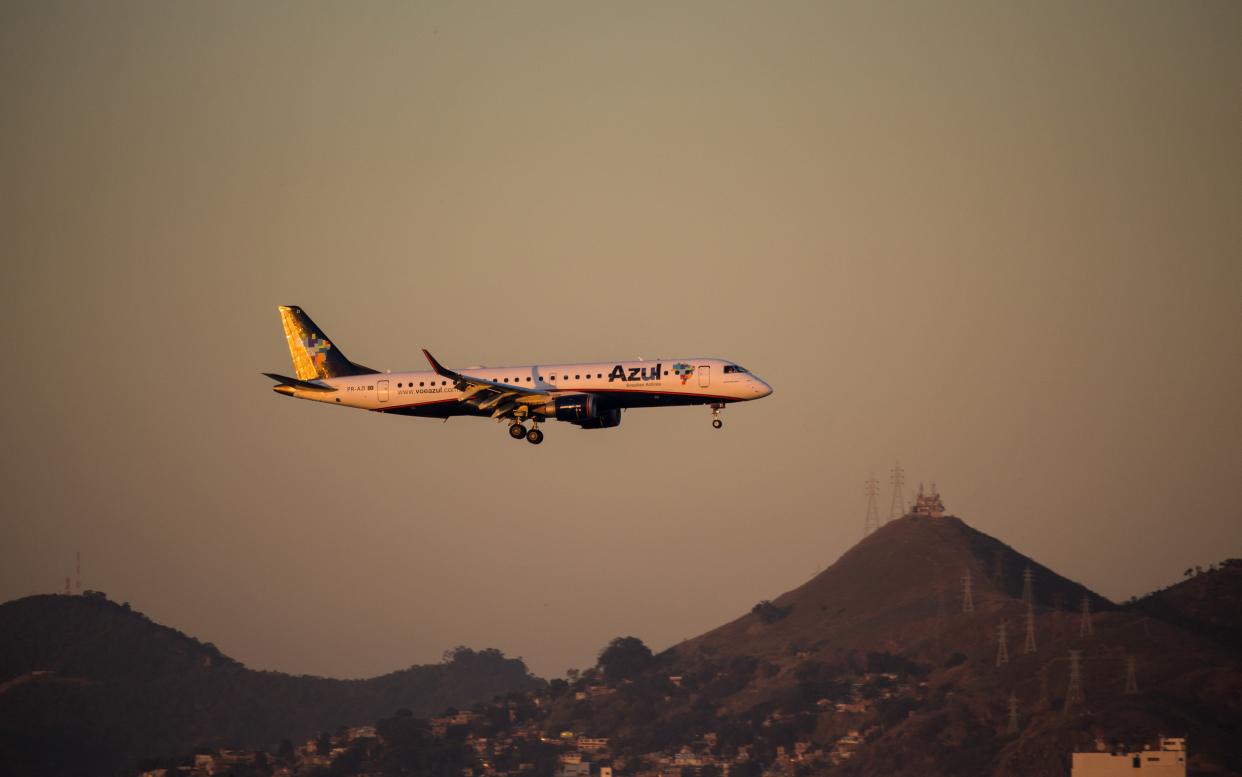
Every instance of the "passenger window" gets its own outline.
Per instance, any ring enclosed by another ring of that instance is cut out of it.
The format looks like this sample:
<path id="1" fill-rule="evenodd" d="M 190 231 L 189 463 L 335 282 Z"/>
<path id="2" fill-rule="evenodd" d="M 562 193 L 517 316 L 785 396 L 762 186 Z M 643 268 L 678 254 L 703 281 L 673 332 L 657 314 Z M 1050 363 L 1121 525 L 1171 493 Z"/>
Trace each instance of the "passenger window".
<path id="1" fill-rule="evenodd" d="M 575 375 L 575 379 L 580 379 L 581 376 L 579 375 Z"/>
<path id="2" fill-rule="evenodd" d="M 424 386 L 426 384 L 422 381 L 420 381 L 419 384 L 420 387 Z"/>

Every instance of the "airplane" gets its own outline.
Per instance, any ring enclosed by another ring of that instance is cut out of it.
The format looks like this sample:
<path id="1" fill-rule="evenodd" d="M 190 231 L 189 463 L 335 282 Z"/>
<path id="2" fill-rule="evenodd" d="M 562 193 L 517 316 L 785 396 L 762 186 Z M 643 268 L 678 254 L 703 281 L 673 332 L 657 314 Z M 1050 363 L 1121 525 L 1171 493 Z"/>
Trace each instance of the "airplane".
<path id="1" fill-rule="evenodd" d="M 721 429 L 720 412 L 727 404 L 766 397 L 772 393 L 771 386 L 735 362 L 717 359 L 693 358 L 515 366 L 494 368 L 478 367 L 459 372 L 446 368 L 424 348 L 430 371 L 385 373 L 351 362 L 299 306 L 278 307 L 297 378 L 271 373 L 262 373 L 278 383 L 272 389 L 281 395 L 384 413 L 445 419 L 456 416 L 482 416 L 508 423 L 510 436 L 537 445 L 544 441 L 540 423 L 555 420 L 574 424 L 585 430 L 619 426 L 622 410 L 630 408 L 707 405 L 711 408 L 713 428 Z"/>

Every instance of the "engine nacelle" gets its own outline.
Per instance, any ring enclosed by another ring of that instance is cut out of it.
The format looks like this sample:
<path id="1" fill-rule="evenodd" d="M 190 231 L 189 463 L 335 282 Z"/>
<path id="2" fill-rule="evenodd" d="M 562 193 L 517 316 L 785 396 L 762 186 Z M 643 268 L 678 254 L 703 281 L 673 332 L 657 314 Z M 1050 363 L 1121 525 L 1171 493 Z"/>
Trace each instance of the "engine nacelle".
<path id="1" fill-rule="evenodd" d="M 535 413 L 551 419 L 573 423 L 584 428 L 607 428 L 619 425 L 621 420 L 621 409 L 604 406 L 596 395 L 583 393 L 559 396 L 536 409 Z"/>
<path id="2" fill-rule="evenodd" d="M 609 428 L 619 426 L 621 422 L 621 408 L 607 408 L 601 409 L 593 419 L 579 423 L 580 427 L 584 429 Z"/>

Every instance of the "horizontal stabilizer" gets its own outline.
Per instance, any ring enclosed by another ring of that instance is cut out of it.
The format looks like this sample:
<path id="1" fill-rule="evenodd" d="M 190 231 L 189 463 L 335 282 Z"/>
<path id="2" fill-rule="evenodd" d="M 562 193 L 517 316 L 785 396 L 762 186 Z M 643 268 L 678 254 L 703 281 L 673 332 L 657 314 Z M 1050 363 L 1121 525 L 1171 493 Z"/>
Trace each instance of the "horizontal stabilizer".
<path id="1" fill-rule="evenodd" d="M 282 385 L 300 390 L 320 392 L 334 392 L 338 390 L 329 386 L 270 373 L 261 373 Z"/>

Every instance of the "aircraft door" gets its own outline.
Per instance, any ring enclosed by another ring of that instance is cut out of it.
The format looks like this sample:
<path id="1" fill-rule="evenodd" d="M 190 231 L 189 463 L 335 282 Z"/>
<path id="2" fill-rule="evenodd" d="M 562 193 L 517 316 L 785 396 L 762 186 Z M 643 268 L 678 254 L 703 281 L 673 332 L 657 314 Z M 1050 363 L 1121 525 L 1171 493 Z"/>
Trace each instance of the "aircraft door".
<path id="1" fill-rule="evenodd" d="M 379 380 L 377 384 L 377 394 L 379 402 L 387 402 L 389 398 L 389 380 Z"/>
<path id="2" fill-rule="evenodd" d="M 710 383 L 710 366 L 702 365 L 697 368 L 697 372 L 699 376 L 699 383 L 700 387 L 705 388 L 709 387 Z"/>

